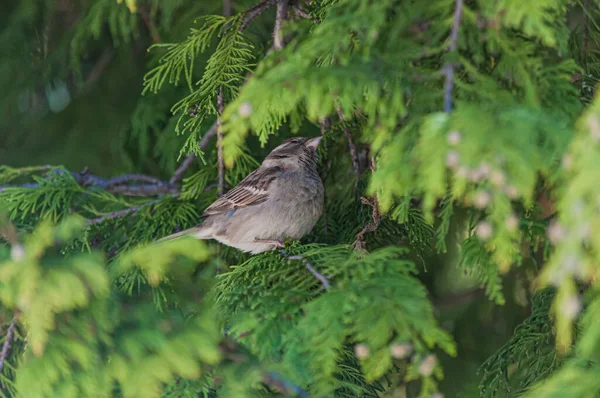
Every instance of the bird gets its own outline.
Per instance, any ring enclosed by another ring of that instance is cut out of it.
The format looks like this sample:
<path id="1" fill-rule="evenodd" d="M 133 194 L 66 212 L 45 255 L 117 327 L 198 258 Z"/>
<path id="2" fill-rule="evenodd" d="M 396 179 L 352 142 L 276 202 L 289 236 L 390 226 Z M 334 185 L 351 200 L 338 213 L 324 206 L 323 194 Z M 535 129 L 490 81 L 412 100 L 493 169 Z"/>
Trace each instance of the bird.
<path id="1" fill-rule="evenodd" d="M 286 239 L 299 240 L 311 231 L 322 214 L 324 206 L 324 185 L 317 171 L 318 158 L 317 150 L 323 136 L 317 136 L 312 138 L 294 137 L 286 140 L 270 152 L 259 166 L 234 187 L 220 197 L 204 210 L 201 216 L 202 221 L 198 225 L 162 238 L 159 242 L 185 236 L 191 236 L 203 240 L 212 239 L 246 253 L 255 254 L 284 248 Z"/>

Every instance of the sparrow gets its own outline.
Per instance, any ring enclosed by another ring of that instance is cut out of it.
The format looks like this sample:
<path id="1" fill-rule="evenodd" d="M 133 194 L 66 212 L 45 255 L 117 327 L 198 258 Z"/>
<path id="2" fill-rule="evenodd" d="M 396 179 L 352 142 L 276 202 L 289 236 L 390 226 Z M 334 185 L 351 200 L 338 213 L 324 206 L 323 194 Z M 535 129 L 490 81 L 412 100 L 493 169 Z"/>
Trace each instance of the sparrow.
<path id="1" fill-rule="evenodd" d="M 324 201 L 324 187 L 317 170 L 317 148 L 323 136 L 318 136 L 313 138 L 295 137 L 285 141 L 270 152 L 259 167 L 246 176 L 241 182 L 210 205 L 202 214 L 203 221 L 196 226 L 160 239 L 158 242 L 184 236 L 192 236 L 198 239 L 213 239 L 228 246 L 253 254 L 283 248 L 285 239 L 298 240 L 310 232 L 323 213 Z"/>

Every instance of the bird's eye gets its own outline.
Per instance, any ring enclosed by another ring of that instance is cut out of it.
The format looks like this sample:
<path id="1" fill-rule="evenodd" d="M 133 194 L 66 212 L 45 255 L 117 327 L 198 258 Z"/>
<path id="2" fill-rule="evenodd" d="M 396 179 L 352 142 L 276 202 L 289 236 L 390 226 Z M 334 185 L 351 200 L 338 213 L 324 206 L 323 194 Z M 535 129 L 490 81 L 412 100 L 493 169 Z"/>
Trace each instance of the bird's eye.
<path id="1" fill-rule="evenodd" d="M 274 166 L 273 169 L 278 172 L 279 172 L 283 171 L 283 167 L 279 166 Z"/>

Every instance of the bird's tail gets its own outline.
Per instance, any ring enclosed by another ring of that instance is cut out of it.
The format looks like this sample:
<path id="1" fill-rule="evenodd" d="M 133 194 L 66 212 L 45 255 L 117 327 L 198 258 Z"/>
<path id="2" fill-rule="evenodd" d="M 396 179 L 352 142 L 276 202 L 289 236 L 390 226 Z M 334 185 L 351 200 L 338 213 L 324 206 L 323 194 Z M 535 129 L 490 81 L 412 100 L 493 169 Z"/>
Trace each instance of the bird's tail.
<path id="1" fill-rule="evenodd" d="M 205 229 L 200 225 L 166 236 L 156 241 L 156 243 L 160 243 L 166 241 L 171 240 L 185 236 L 192 236 L 198 239 L 208 239 L 208 237 L 201 233 Z"/>

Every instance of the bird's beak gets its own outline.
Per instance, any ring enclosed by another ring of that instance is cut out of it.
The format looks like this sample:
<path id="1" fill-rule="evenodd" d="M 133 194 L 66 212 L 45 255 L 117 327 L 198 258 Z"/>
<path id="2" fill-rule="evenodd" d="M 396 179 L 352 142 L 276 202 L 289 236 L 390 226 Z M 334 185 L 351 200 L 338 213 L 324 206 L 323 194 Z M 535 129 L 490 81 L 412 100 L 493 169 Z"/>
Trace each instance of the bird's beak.
<path id="1" fill-rule="evenodd" d="M 305 142 L 305 146 L 313 149 L 316 151 L 319 144 L 323 137 L 324 136 L 319 136 L 311 138 Z"/>

